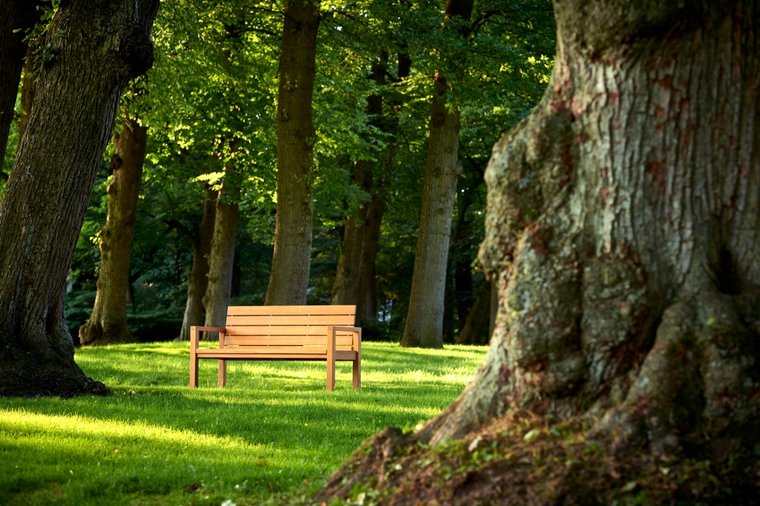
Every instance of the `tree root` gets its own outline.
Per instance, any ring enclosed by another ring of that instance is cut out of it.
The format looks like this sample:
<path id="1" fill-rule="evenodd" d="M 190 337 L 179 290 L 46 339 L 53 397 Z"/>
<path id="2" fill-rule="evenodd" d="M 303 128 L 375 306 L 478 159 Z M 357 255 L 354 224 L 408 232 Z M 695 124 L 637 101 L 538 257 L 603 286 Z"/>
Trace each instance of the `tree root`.
<path id="1" fill-rule="evenodd" d="M 0 356 L 0 396 L 15 397 L 55 396 L 65 398 L 83 395 L 111 395 L 110 390 L 103 383 L 87 377 L 81 369 L 74 363 L 61 358 L 52 353 L 43 356 L 21 351 L 7 351 Z"/>

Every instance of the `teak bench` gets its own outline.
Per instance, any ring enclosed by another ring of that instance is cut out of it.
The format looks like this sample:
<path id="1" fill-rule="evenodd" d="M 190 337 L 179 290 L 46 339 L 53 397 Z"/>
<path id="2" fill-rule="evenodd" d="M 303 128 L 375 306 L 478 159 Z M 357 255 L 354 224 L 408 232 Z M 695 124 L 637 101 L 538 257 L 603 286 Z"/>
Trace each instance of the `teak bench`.
<path id="1" fill-rule="evenodd" d="M 221 388 L 226 385 L 226 360 L 278 360 L 327 361 L 326 389 L 335 390 L 335 361 L 352 361 L 353 389 L 359 389 L 361 382 L 361 328 L 355 326 L 355 305 L 326 305 L 322 306 L 229 306 L 225 327 L 192 326 L 190 337 L 190 388 L 198 387 L 198 359 L 218 359 L 218 383 Z M 199 348 L 200 332 L 218 332 L 218 349 Z"/>

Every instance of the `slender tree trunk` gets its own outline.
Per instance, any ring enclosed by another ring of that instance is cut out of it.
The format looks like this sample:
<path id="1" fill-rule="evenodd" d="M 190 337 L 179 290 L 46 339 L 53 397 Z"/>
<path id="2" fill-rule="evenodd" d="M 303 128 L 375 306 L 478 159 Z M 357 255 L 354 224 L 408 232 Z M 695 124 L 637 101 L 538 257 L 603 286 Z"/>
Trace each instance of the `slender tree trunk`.
<path id="1" fill-rule="evenodd" d="M 358 304 L 361 295 L 360 286 L 360 275 L 363 256 L 366 220 L 369 202 L 365 201 L 358 204 L 356 209 L 346 220 L 338 265 L 332 289 L 332 304 Z M 353 168 L 352 183 L 368 193 L 372 191 L 372 162 L 365 160 L 360 160 L 355 163 Z"/>
<path id="2" fill-rule="evenodd" d="M 37 7 L 38 2 L 30 0 L 5 0 L 2 4 L 3 8 L 0 20 L 0 166 L 2 166 L 5 154 L 9 132 L 14 115 L 14 111 L 27 45 L 24 39 L 27 31 L 35 24 L 38 18 Z"/>
<path id="3" fill-rule="evenodd" d="M 206 292 L 208 284 L 209 260 L 214 229 L 216 209 L 215 200 L 213 191 L 207 190 L 204 201 L 202 218 L 198 228 L 197 234 L 192 241 L 192 264 L 187 283 L 187 300 L 179 340 L 189 340 L 190 326 L 205 324 L 204 316 L 203 297 Z"/>
<path id="4" fill-rule="evenodd" d="M 490 334 L 491 298 L 492 286 L 490 282 L 484 281 L 479 290 L 477 298 L 470 308 L 464 319 L 464 323 L 461 330 L 456 338 L 456 344 L 464 344 L 483 345 L 489 343 Z"/>
<path id="5" fill-rule="evenodd" d="M 316 40 L 320 18 L 318 0 L 286 1 L 281 54 L 277 120 L 278 156 L 277 193 L 278 198 L 272 266 L 265 304 L 305 304 L 309 277 L 312 236 L 313 206 L 312 201 L 313 149 L 316 137 L 312 120 L 312 96 L 315 73 Z"/>
<path id="6" fill-rule="evenodd" d="M 224 326 L 231 295 L 238 211 L 239 187 L 232 172 L 225 175 L 225 185 L 217 201 L 214 222 L 214 228 L 209 259 L 208 282 L 203 301 L 205 312 L 205 324 L 212 326 Z"/>
<path id="7" fill-rule="evenodd" d="M 377 319 L 378 306 L 377 301 L 376 266 L 377 253 L 381 232 L 381 228 L 385 207 L 386 196 L 385 191 L 385 182 L 376 176 L 373 195 L 368 205 L 363 242 L 363 256 L 358 275 L 359 279 L 359 291 L 357 301 L 357 317 L 362 321 L 373 321 Z M 393 150 L 391 146 L 384 156 L 384 160 L 386 174 L 391 168 Z"/>
<path id="8" fill-rule="evenodd" d="M 378 315 L 378 300 L 376 276 L 376 262 L 378 247 L 381 235 L 381 228 L 386 206 L 386 186 L 394 167 L 398 128 L 398 108 L 401 103 L 397 100 L 390 100 L 386 107 L 380 102 L 374 107 L 382 117 L 378 123 L 387 136 L 385 140 L 386 147 L 373 171 L 371 186 L 371 197 L 365 211 L 362 240 L 362 257 L 358 269 L 357 317 L 360 322 L 375 321 Z M 412 62 L 406 54 L 398 54 L 396 83 L 409 78 Z M 385 82 L 379 78 L 385 74 L 376 69 L 376 81 Z"/>
<path id="9" fill-rule="evenodd" d="M 655 503 L 706 502 L 718 504 L 752 503 L 756 497 L 760 432 L 760 154 L 760 6 L 753 0 L 694 4 L 565 0 L 554 2 L 558 28 L 558 52 L 550 87 L 535 111 L 495 145 L 486 175 L 489 192 L 485 239 L 479 256 L 499 291 L 498 320 L 485 365 L 457 401 L 410 438 L 387 432 L 373 440 L 370 461 L 394 469 L 390 454 L 401 455 L 420 443 L 437 444 L 455 437 L 470 437 L 470 451 L 480 443 L 475 432 L 501 444 L 521 413 L 532 413 L 561 431 L 570 419 L 581 419 L 576 440 L 538 436 L 532 456 L 547 456 L 546 448 L 568 457 L 545 462 L 540 471 L 552 483 L 509 482 L 513 474 L 525 479 L 522 464 L 504 462 L 485 470 L 492 493 L 525 486 L 525 504 L 611 502 L 617 496 L 631 503 L 655 493 L 665 497 Z M 695 460 L 729 472 L 708 474 L 717 484 L 693 472 Z M 459 500 L 477 476 L 471 473 L 448 491 Z M 368 474 L 353 462 L 344 487 Z M 597 488 L 586 486 L 576 476 L 591 477 L 605 473 Z M 661 489 L 646 481 L 676 470 Z M 389 504 L 406 504 L 400 495 L 382 494 Z M 404 477 L 418 478 L 423 469 L 405 467 Z M 584 450 L 602 448 L 589 458 Z M 478 499 L 489 504 L 498 495 Z M 519 445 L 530 439 L 519 433 Z M 628 496 L 624 486 L 636 485 Z"/>
<path id="10" fill-rule="evenodd" d="M 456 184 L 461 168 L 458 157 L 460 114 L 456 106 L 446 103 L 449 85 L 442 74 L 436 70 L 434 78 L 434 95 L 432 99 L 424 189 L 410 299 L 401 342 L 402 346 L 439 348 L 443 346 L 443 321 L 449 246 L 454 203 L 456 196 Z M 472 0 L 449 0 L 446 9 L 446 20 L 456 16 L 466 20 L 470 17 L 473 6 Z"/>
<path id="11" fill-rule="evenodd" d="M 109 198 L 106 223 L 99 236 L 100 262 L 98 275 L 96 296 L 92 313 L 89 319 L 79 330 L 79 340 L 82 345 L 101 345 L 131 341 L 132 337 L 127 324 L 127 309 L 129 290 L 129 274 L 138 200 L 147 140 L 147 128 L 132 118 L 124 118 L 122 132 L 115 136 L 116 151 L 111 160 L 112 179 L 107 189 Z"/>
<path id="12" fill-rule="evenodd" d="M 38 78 L 36 100 L 0 208 L 0 345 L 0 395 L 73 395 L 86 392 L 105 393 L 107 389 L 102 384 L 87 378 L 74 362 L 72 340 L 63 317 L 63 298 L 65 281 L 96 173 L 111 132 L 120 93 L 128 80 L 146 71 L 153 62 L 149 33 L 157 7 L 156 0 L 117 0 L 96 2 L 72 0 L 61 5 L 48 31 L 46 43 L 56 51 Z"/>
<path id="13" fill-rule="evenodd" d="M 367 312 L 365 308 L 368 302 L 367 292 L 371 287 L 377 243 L 372 244 L 372 235 L 375 230 L 379 230 L 378 222 L 382 217 L 383 203 L 378 162 L 369 160 L 358 160 L 353 166 L 352 183 L 363 190 L 370 196 L 368 201 L 361 202 L 347 220 L 345 226 L 340 258 L 332 291 L 332 303 L 337 304 L 356 304 L 360 320 Z M 370 95 L 367 100 L 367 113 L 370 118 L 370 123 L 377 127 L 382 126 L 383 102 L 381 95 Z M 384 85 L 386 71 L 384 62 L 376 62 L 373 66 L 370 78 L 379 85 Z"/>

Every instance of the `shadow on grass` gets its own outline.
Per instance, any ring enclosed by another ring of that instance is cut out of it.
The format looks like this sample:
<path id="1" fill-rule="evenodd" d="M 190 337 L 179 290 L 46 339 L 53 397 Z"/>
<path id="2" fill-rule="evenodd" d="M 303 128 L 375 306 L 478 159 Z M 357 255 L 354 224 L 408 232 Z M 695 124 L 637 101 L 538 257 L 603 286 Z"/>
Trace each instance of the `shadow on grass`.
<path id="1" fill-rule="evenodd" d="M 201 389 L 188 389 L 188 343 L 158 343 L 107 347 L 78 350 L 77 360 L 87 374 L 108 384 L 114 391 L 113 397 L 82 397 L 71 399 L 0 399 L 0 461 L 5 469 L 0 474 L 0 504 L 127 504 L 137 502 L 141 504 L 218 504 L 229 498 L 239 505 L 254 503 L 273 494 L 305 493 L 318 486 L 365 438 L 387 426 L 410 427 L 438 413 L 457 396 L 482 360 L 485 348 L 461 347 L 445 351 L 401 350 L 393 344 L 367 343 L 364 350 L 362 391 L 352 390 L 350 364 L 339 364 L 336 392 L 324 390 L 325 363 L 311 362 L 231 362 L 227 389 L 216 388 L 216 361 L 201 361 Z"/>

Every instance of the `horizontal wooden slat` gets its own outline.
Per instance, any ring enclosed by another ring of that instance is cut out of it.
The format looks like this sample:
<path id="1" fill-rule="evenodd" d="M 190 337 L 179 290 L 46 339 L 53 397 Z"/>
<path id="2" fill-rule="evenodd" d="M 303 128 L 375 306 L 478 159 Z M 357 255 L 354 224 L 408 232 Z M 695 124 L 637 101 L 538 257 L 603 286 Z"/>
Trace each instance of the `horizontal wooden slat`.
<path id="1" fill-rule="evenodd" d="M 242 325 L 346 325 L 350 326 L 355 324 L 355 315 L 228 315 L 226 326 L 228 327 Z"/>
<path id="2" fill-rule="evenodd" d="M 315 345 L 326 346 L 327 342 L 326 336 L 277 336 L 275 337 L 263 335 L 227 335 L 224 343 L 230 345 L 250 346 L 257 345 L 263 346 L 268 345 L 298 345 L 313 346 Z M 336 346 L 350 346 L 354 340 L 349 336 L 339 336 L 336 336 Z"/>
<path id="3" fill-rule="evenodd" d="M 356 310 L 354 305 L 302 305 L 300 306 L 230 306 L 227 311 L 228 316 L 235 315 L 331 315 L 355 315 Z"/>
<path id="4" fill-rule="evenodd" d="M 246 326 L 232 326 L 227 328 L 227 334 L 232 335 L 248 335 L 295 336 L 299 335 L 306 336 L 327 336 L 327 326 L 286 325 L 278 326 L 254 326 L 248 325 Z M 345 335 L 349 333 L 348 331 L 342 331 L 338 330 L 335 335 Z"/>

